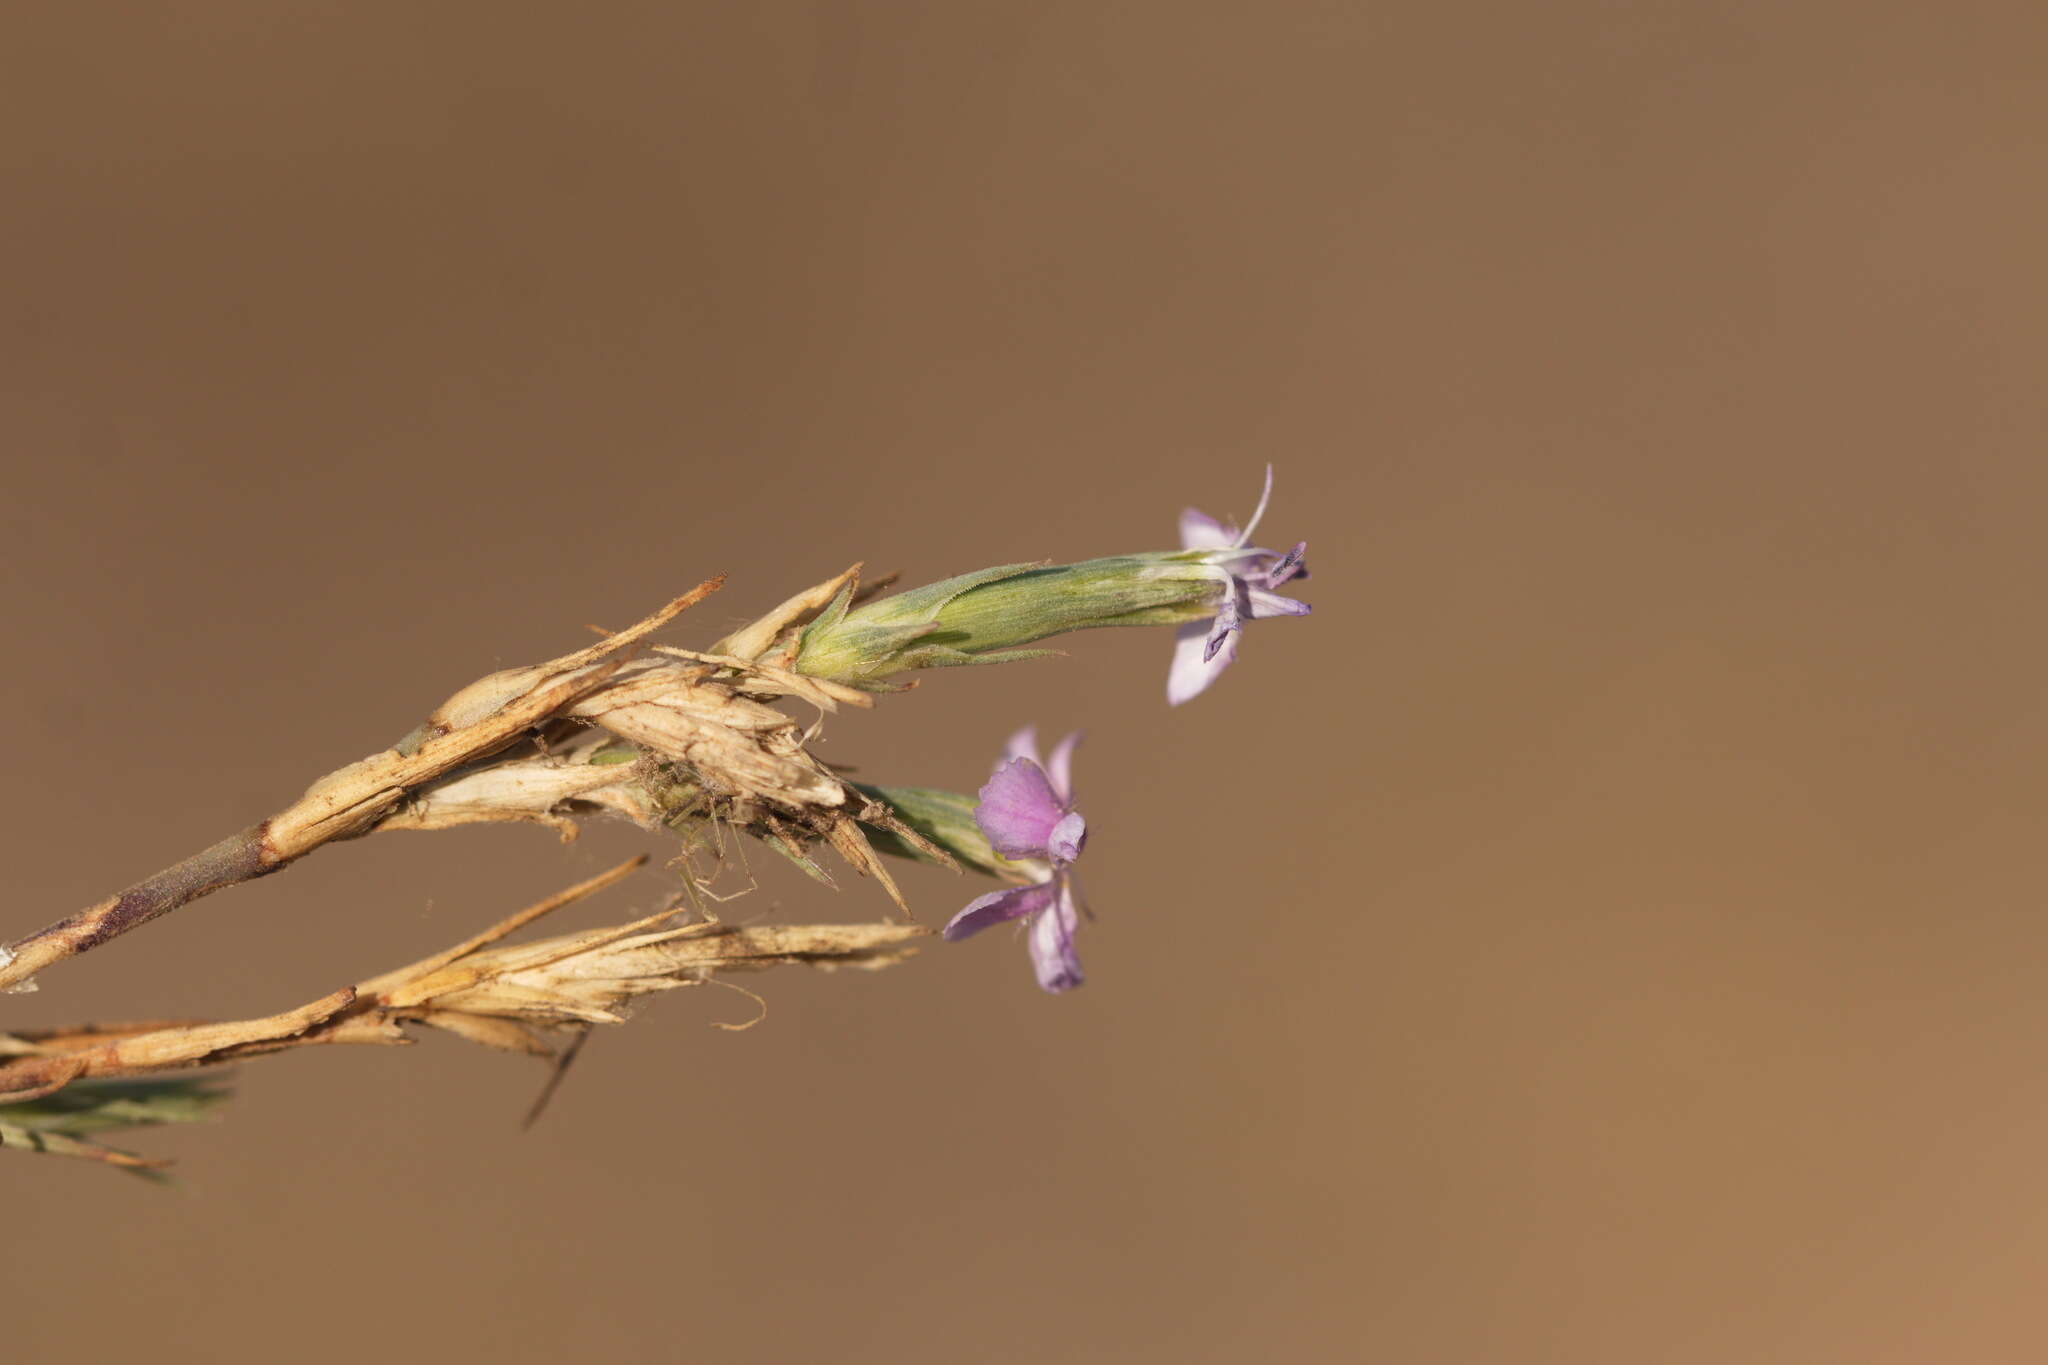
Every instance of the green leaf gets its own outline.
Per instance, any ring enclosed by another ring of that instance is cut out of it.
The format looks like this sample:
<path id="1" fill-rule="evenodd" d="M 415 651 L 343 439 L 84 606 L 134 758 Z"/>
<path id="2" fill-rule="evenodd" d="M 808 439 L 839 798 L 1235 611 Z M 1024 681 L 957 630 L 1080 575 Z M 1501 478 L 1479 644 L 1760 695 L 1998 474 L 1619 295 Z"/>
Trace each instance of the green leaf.
<path id="1" fill-rule="evenodd" d="M 37 1099 L 0 1105 L 0 1122 L 39 1132 L 77 1135 L 100 1130 L 203 1121 L 232 1095 L 231 1089 L 215 1078 L 180 1077 L 81 1081 Z"/>

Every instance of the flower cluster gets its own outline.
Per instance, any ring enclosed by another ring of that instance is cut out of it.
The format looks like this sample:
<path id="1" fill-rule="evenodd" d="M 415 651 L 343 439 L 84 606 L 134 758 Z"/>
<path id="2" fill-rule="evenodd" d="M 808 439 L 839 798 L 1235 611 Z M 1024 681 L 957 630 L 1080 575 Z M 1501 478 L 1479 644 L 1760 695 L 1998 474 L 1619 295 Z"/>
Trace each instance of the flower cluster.
<path id="1" fill-rule="evenodd" d="M 1182 549 L 1047 568 L 1023 566 L 966 576 L 834 617 L 806 636 L 798 668 L 870 688 L 900 670 L 997 661 L 1032 653 L 1015 647 L 1063 631 L 1104 625 L 1173 624 L 1178 633 L 1167 685 L 1168 702 L 1178 706 L 1208 688 L 1234 660 L 1245 621 L 1308 614 L 1309 605 L 1280 594 L 1280 587 L 1306 575 L 1304 542 L 1283 553 L 1249 544 L 1272 493 L 1270 467 L 1257 510 L 1242 531 L 1192 508 L 1180 518 Z M 1085 908 L 1072 870 L 1086 843 L 1087 825 L 1074 804 L 1071 765 L 1078 734 L 1066 738 L 1041 760 L 1033 728 L 1015 734 L 977 799 L 925 788 L 859 788 L 927 840 L 966 865 L 1020 884 L 976 898 L 947 924 L 943 937 L 956 942 L 1002 922 L 1021 922 L 1040 987 L 1056 994 L 1083 983 L 1074 941 Z M 890 852 L 917 854 L 873 829 L 869 835 Z"/>

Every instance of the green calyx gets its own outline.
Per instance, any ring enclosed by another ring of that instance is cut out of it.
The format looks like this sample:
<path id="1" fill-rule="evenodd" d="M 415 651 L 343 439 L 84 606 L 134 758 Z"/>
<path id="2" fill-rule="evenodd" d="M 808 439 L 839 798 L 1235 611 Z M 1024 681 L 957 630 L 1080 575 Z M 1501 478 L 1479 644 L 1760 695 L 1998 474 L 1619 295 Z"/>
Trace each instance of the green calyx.
<path id="1" fill-rule="evenodd" d="M 1019 647 L 1070 631 L 1113 626 L 1177 625 L 1213 616 L 1226 577 L 1204 562 L 1202 552 L 1160 552 L 1092 560 L 1068 565 L 1006 565 L 974 572 L 852 608 L 850 586 L 803 632 L 794 668 L 801 673 L 882 691 L 891 675 L 926 668 L 1010 662 L 1058 653 Z"/>
<path id="2" fill-rule="evenodd" d="M 852 784 L 863 795 L 890 808 L 907 827 L 952 855 L 964 867 L 1012 881 L 1032 881 L 1038 865 L 1028 861 L 1007 859 L 996 853 L 972 816 L 977 800 L 974 796 L 940 789 Z M 863 827 L 876 851 L 926 862 L 937 861 L 926 852 L 889 831 L 871 825 Z"/>

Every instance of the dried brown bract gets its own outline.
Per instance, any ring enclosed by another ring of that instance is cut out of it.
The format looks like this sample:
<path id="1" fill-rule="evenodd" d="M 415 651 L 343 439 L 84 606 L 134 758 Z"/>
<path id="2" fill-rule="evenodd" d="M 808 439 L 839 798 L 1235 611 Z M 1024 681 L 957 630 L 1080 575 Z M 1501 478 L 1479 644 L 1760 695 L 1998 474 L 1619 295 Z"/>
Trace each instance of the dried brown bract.
<path id="1" fill-rule="evenodd" d="M 624 631 L 542 664 L 496 672 L 456 692 L 396 745 L 327 774 L 284 811 L 122 892 L 0 949 L 0 990 L 32 989 L 34 973 L 91 949 L 208 893 L 273 872 L 327 843 L 388 829 L 430 830 L 483 821 L 530 821 L 572 836 L 578 816 L 608 813 L 650 828 L 692 821 L 722 821 L 764 839 L 822 877 L 807 849 L 827 842 L 863 874 L 874 876 L 907 913 L 900 892 L 858 828 L 863 821 L 917 844 L 923 841 L 833 775 L 805 746 L 813 736 L 770 702 L 794 697 L 826 711 L 873 703 L 858 689 L 793 673 L 784 659 L 753 657 L 786 649 L 791 629 L 855 581 L 852 569 L 788 601 L 706 654 L 677 650 L 631 657 L 652 633 L 720 587 L 723 578 L 710 579 Z"/>
<path id="2" fill-rule="evenodd" d="M 486 1046 L 546 1057 L 555 1055 L 554 1037 L 598 1024 L 623 1024 L 630 1003 L 641 995 L 705 983 L 722 973 L 759 971 L 786 965 L 874 970 L 903 961 L 931 931 L 905 924 L 736 926 L 690 916 L 675 906 L 629 922 L 515 945 L 503 941 L 522 927 L 612 885 L 646 863 L 642 856 L 527 908 L 441 953 L 270 1017 L 221 1023 L 191 1021 L 87 1026 L 0 1035 L 0 1105 L 43 1098 L 79 1080 L 157 1075 L 306 1047 L 334 1044 L 403 1045 L 406 1025 L 428 1025 Z"/>

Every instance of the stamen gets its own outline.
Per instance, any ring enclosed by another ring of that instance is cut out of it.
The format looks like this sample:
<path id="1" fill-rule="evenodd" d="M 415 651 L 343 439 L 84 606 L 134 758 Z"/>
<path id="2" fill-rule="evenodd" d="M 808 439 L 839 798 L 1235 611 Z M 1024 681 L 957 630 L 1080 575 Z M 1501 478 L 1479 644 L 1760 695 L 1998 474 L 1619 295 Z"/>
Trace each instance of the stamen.
<path id="1" fill-rule="evenodd" d="M 1276 589 L 1289 580 L 1304 571 L 1306 540 L 1299 542 L 1267 572 L 1267 587 Z"/>

